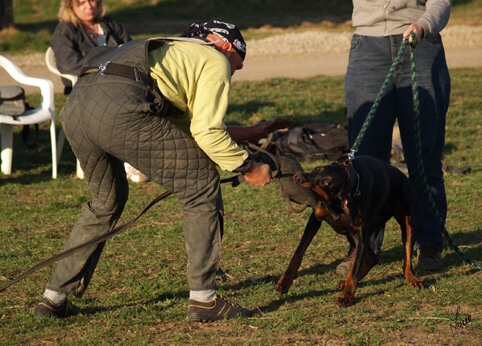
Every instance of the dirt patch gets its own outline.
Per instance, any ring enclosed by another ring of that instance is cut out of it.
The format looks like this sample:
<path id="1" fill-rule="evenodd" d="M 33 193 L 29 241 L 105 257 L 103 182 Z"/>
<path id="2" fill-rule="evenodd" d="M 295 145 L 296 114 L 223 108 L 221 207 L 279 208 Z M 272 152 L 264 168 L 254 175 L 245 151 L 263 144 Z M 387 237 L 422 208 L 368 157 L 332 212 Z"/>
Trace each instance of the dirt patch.
<path id="1" fill-rule="evenodd" d="M 286 32 L 281 31 L 274 35 L 266 38 L 247 41 L 248 53 L 243 69 L 234 74 L 233 81 L 250 80 L 259 80 L 276 77 L 305 78 L 317 75 L 344 75 L 346 70 L 350 41 L 352 30 L 336 31 L 316 30 L 307 26 L 306 31 Z M 449 68 L 482 66 L 482 26 L 453 25 L 447 27 L 442 33 Z M 53 80 L 56 93 L 64 90 L 59 78 L 47 70 L 43 53 L 21 56 L 14 56 L 10 58 L 28 75 Z M 2 68 L 0 72 L 1 85 L 15 84 L 15 83 Z M 27 92 L 36 89 L 26 87 Z"/>
<path id="2" fill-rule="evenodd" d="M 281 34 L 258 40 L 248 41 L 248 56 L 243 69 L 234 75 L 233 80 L 261 80 L 266 78 L 279 77 L 304 78 L 319 75 L 344 75 L 346 71 L 350 42 L 352 31 L 332 32 L 311 30 L 311 31 Z M 482 26 L 453 25 L 446 28 L 442 33 L 449 68 L 482 66 L 482 48 L 480 44 L 482 37 Z"/>

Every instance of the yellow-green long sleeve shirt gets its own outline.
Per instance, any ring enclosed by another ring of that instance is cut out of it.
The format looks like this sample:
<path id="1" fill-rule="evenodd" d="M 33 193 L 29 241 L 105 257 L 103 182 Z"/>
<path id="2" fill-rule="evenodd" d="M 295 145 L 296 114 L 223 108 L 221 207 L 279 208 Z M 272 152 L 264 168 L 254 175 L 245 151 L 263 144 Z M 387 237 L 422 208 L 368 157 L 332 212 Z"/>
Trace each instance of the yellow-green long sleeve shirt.
<path id="1" fill-rule="evenodd" d="M 226 130 L 225 119 L 229 98 L 231 75 L 230 66 L 226 57 L 210 45 L 204 44 L 201 40 L 194 39 L 190 40 L 179 40 L 168 41 L 162 46 L 149 52 L 149 60 L 150 74 L 157 82 L 159 88 L 166 99 L 183 112 L 181 115 L 166 117 L 183 131 L 191 136 L 205 153 L 223 170 L 232 171 L 241 166 L 246 158 L 248 158 L 248 153 L 237 145 L 231 138 Z"/>

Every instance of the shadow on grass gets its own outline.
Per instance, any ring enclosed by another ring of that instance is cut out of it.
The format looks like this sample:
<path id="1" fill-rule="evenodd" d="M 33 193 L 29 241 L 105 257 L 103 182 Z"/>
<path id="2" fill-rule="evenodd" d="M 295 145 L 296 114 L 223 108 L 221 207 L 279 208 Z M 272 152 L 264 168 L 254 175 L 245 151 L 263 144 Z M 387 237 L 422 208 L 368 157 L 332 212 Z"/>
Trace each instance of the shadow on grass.
<path id="1" fill-rule="evenodd" d="M 478 266 L 482 266 L 482 232 L 480 229 L 476 229 L 470 232 L 458 233 L 452 234 L 449 232 L 450 237 L 462 253 L 471 261 Z M 444 258 L 444 262 L 446 265 L 453 266 L 468 264 L 452 247 L 446 240 L 446 249 L 454 250 L 454 252 L 449 252 L 445 251 Z M 481 270 L 472 265 L 468 273 L 469 275 Z"/>
<path id="2" fill-rule="evenodd" d="M 400 262 L 400 270 L 398 274 L 389 275 L 380 279 L 370 279 L 370 273 L 359 283 L 358 288 L 363 288 L 367 283 L 371 286 L 384 286 L 390 282 L 397 281 L 396 289 L 401 289 L 407 285 L 403 275 L 403 246 L 399 246 L 386 250 L 381 255 L 381 260 L 380 264 L 383 266 L 391 263 Z M 288 302 L 293 302 L 309 298 L 314 298 L 326 295 L 331 295 L 342 292 L 337 287 L 333 287 L 333 289 L 313 290 L 300 294 L 280 295 L 278 299 L 274 299 L 266 305 L 258 307 L 261 312 L 265 313 L 275 311 Z M 437 280 L 437 275 L 443 274 L 445 278 L 460 275 L 456 273 L 450 274 L 450 266 L 457 266 L 461 264 L 461 257 L 454 251 L 444 255 L 445 270 L 436 273 L 424 271 L 416 271 L 416 263 L 412 263 L 414 269 L 414 274 L 424 281 L 424 286 L 427 288 L 436 284 Z M 296 277 L 299 278 L 305 276 L 319 275 L 321 276 L 335 270 L 336 266 L 344 259 L 338 259 L 325 266 L 320 264 L 299 271 Z M 373 292 L 365 292 L 357 291 L 355 298 L 355 302 L 369 298 L 380 296 L 387 292 L 384 288 Z M 463 250 L 466 256 L 473 260 L 478 260 L 481 253 L 482 245 Z M 283 273 L 278 276 L 265 276 L 257 279 L 257 282 L 272 283 L 274 289 L 277 282 Z M 475 230 L 473 235 L 464 232 L 463 237 L 467 239 L 474 239 L 473 244 L 480 244 L 481 233 L 480 230 Z M 236 285 L 230 286 L 231 289 L 235 290 L 247 285 L 254 285 L 251 281 L 247 280 Z M 466 275 L 472 275 L 480 271 L 476 267 L 467 267 Z M 340 275 L 340 280 L 345 278 Z M 456 234 L 454 238 L 458 238 Z"/>
<path id="3" fill-rule="evenodd" d="M 258 312 L 267 313 L 276 311 L 287 303 L 291 303 L 307 299 L 341 294 L 341 290 L 336 287 L 320 290 L 312 290 L 301 293 L 292 293 L 279 296 L 274 293 L 275 286 L 282 274 L 281 272 L 278 276 L 272 275 L 257 278 L 255 283 L 249 279 L 232 284 L 223 284 L 222 289 L 230 291 L 238 291 L 245 287 L 250 286 L 272 284 L 273 290 L 273 297 L 269 303 L 257 307 Z M 142 302 L 132 302 L 108 306 L 89 306 L 89 300 L 85 301 L 87 307 L 81 309 L 82 314 L 89 315 L 118 310 L 126 307 L 151 306 L 157 306 L 162 302 L 160 309 L 164 310 L 174 306 L 179 299 L 187 301 L 189 294 L 186 290 L 162 294 L 150 300 Z M 415 266 L 414 274 L 423 280 L 426 288 L 436 285 L 438 275 L 443 274 L 445 278 L 456 277 L 457 273 L 451 274 L 447 267 L 460 265 L 460 256 L 456 253 L 444 254 L 445 271 L 436 273 L 417 271 Z M 402 266 L 397 274 L 391 274 L 379 279 L 370 279 L 370 273 L 359 283 L 358 288 L 362 289 L 366 284 L 372 288 L 377 286 L 383 287 L 392 282 L 397 281 L 396 286 L 389 289 L 403 289 L 407 285 L 403 275 Z M 296 278 L 315 275 L 322 276 L 331 273 L 343 259 L 337 259 L 326 265 L 319 264 L 299 271 Z M 394 262 L 402 263 L 403 247 L 399 246 L 383 252 L 381 256 L 381 265 L 386 266 Z M 374 291 L 358 290 L 355 296 L 355 303 L 374 297 L 380 297 L 387 293 L 387 289 L 380 288 Z M 463 251 L 470 258 L 476 258 L 481 252 L 481 245 Z M 473 267 L 468 267 L 465 275 L 472 275 L 480 271 Z M 473 230 L 475 239 L 480 239 L 480 230 Z M 479 240 L 474 240 L 473 244 L 480 244 Z M 336 304 L 335 298 L 332 304 Z M 341 275 L 340 280 L 345 278 Z M 464 233 L 464 237 L 469 234 Z M 256 314 L 256 310 L 251 311 Z"/>
<path id="4" fill-rule="evenodd" d="M 28 147 L 22 140 L 20 130 L 21 126 L 14 126 L 12 162 L 12 175 L 7 175 L 0 174 L 0 185 L 13 184 L 17 184 L 28 185 L 52 180 L 52 154 L 51 147 L 50 130 L 44 122 L 38 132 L 37 144 L 32 147 Z M 66 139 L 63 149 L 60 162 L 57 168 L 58 172 L 58 176 L 70 176 L 75 173 L 76 167 L 76 159 Z M 28 143 L 32 143 L 36 137 L 35 132 L 32 127 L 31 133 L 28 139 Z M 57 134 L 59 130 L 57 127 Z"/>
<path id="5" fill-rule="evenodd" d="M 250 28 L 303 26 L 309 23 L 319 23 L 324 22 L 334 24 L 342 24 L 351 20 L 352 0 L 324 1 L 302 0 L 280 0 L 276 1 L 242 0 L 219 1 L 205 0 L 196 1 L 180 0 L 178 1 L 148 1 L 131 2 L 127 5 L 107 6 L 107 15 L 124 25 L 131 35 L 169 34 L 176 35 L 180 33 L 193 21 L 219 19 L 237 24 L 243 30 Z M 15 23 L 16 29 L 27 32 L 37 32 L 42 30 L 53 31 L 59 21 L 50 19 L 27 23 Z M 453 6 L 469 3 L 474 0 L 453 0 Z"/>
<path id="6" fill-rule="evenodd" d="M 237 24 L 242 29 L 270 26 L 282 27 L 298 25 L 308 22 L 316 23 L 326 21 L 341 23 L 350 19 L 351 13 L 351 0 L 340 0 L 336 2 L 322 2 L 307 0 L 293 1 L 289 0 L 269 1 L 247 0 L 215 1 L 182 1 L 154 1 L 147 5 L 142 2 L 138 4 L 134 3 L 117 8 L 113 6 L 107 9 L 107 15 L 124 25 L 131 35 L 163 33 L 168 34 L 180 34 L 192 21 L 219 19 Z M 23 31 L 53 30 L 57 24 L 57 21 L 48 20 L 44 22 L 16 24 L 17 28 Z"/>
<path id="7" fill-rule="evenodd" d="M 144 307 L 154 308 L 159 311 L 166 310 L 173 307 L 179 303 L 179 301 L 187 302 L 189 295 L 189 291 L 180 291 L 176 292 L 170 292 L 159 295 L 152 299 L 143 301 L 134 300 L 124 303 L 119 304 L 102 306 L 97 304 L 94 299 L 82 299 L 83 305 L 81 308 L 81 312 L 84 316 L 95 315 L 102 313 L 116 311 L 126 308 L 139 308 L 144 309 Z"/>

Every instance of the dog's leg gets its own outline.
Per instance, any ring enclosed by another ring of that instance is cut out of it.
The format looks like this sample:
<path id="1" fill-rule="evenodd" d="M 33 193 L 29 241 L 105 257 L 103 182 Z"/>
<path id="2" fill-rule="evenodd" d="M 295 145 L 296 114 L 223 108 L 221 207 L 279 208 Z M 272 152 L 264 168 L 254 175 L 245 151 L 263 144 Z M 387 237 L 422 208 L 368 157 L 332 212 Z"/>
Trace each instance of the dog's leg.
<path id="1" fill-rule="evenodd" d="M 414 276 L 412 269 L 412 252 L 414 240 L 414 234 L 413 229 L 410 223 L 410 216 L 406 214 L 401 217 L 396 216 L 396 218 L 400 225 L 402 232 L 402 240 L 404 247 L 405 252 L 403 269 L 404 275 L 409 286 L 416 289 L 420 289 L 424 287 L 423 281 Z"/>
<path id="2" fill-rule="evenodd" d="M 287 269 L 283 275 L 279 280 L 276 285 L 275 292 L 279 295 L 287 293 L 297 273 L 302 261 L 302 259 L 306 251 L 312 240 L 320 228 L 322 222 L 316 218 L 314 211 L 310 217 L 298 247 L 295 252 L 291 260 Z"/>
<path id="3" fill-rule="evenodd" d="M 346 307 L 350 306 L 354 304 L 354 298 L 358 282 L 359 282 L 359 277 L 363 272 L 362 268 L 365 261 L 366 254 L 367 250 L 370 246 L 369 243 L 369 239 L 364 241 L 360 238 L 361 230 L 359 230 L 355 236 L 351 237 L 355 244 L 355 256 L 352 267 L 346 279 L 339 281 L 338 288 L 343 290 L 342 294 L 337 298 L 337 304 L 342 307 Z"/>
<path id="4" fill-rule="evenodd" d="M 362 263 L 356 276 L 354 275 L 356 277 L 356 281 L 359 282 L 364 278 L 373 267 L 379 263 L 379 255 L 375 254 L 375 253 L 371 247 L 371 246 L 366 245 L 368 246 L 365 246 L 365 252 L 362 259 L 361 260 Z M 345 285 L 344 286 L 345 280 L 341 280 L 338 286 L 339 289 L 344 289 Z"/>
<path id="5" fill-rule="evenodd" d="M 343 289 L 343 293 L 337 298 L 337 303 L 339 306 L 346 307 L 352 305 L 354 301 L 355 292 L 358 284 L 375 265 L 379 263 L 379 255 L 375 254 L 370 245 L 370 238 L 367 233 L 362 240 L 357 236 L 353 237 L 352 234 L 346 237 L 349 238 L 349 242 L 355 244 L 355 258 L 353 262 L 352 268 L 346 280 L 341 280 L 338 285 L 338 289 Z"/>

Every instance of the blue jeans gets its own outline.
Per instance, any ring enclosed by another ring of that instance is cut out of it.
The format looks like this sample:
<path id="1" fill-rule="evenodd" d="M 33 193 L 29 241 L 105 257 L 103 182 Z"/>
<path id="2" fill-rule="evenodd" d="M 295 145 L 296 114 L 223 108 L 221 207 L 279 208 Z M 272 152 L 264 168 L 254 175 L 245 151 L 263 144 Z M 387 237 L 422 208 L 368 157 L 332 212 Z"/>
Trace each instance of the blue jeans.
<path id="1" fill-rule="evenodd" d="M 417 234 L 414 248 L 428 246 L 443 250 L 442 228 L 428 201 L 425 187 L 419 175 L 418 162 L 416 154 L 416 139 L 414 129 L 414 110 L 411 86 L 410 47 L 407 45 L 400 62 L 389 82 L 375 114 L 362 140 L 356 155 L 371 155 L 389 163 L 391 152 L 393 127 L 396 119 L 398 121 L 405 158 L 409 174 L 409 178 L 417 193 L 417 203 L 415 216 L 417 227 Z M 429 187 L 444 225 L 447 212 L 447 206 L 442 167 L 444 145 L 446 114 L 448 109 L 451 85 L 442 42 L 440 34 L 420 40 L 414 52 L 416 73 L 420 103 L 420 135 L 423 164 Z M 349 144 L 353 145 L 396 57 L 402 43 L 402 35 L 379 37 L 360 36 L 355 34 L 352 38 L 348 65 L 345 81 L 345 95 L 347 107 Z"/>

